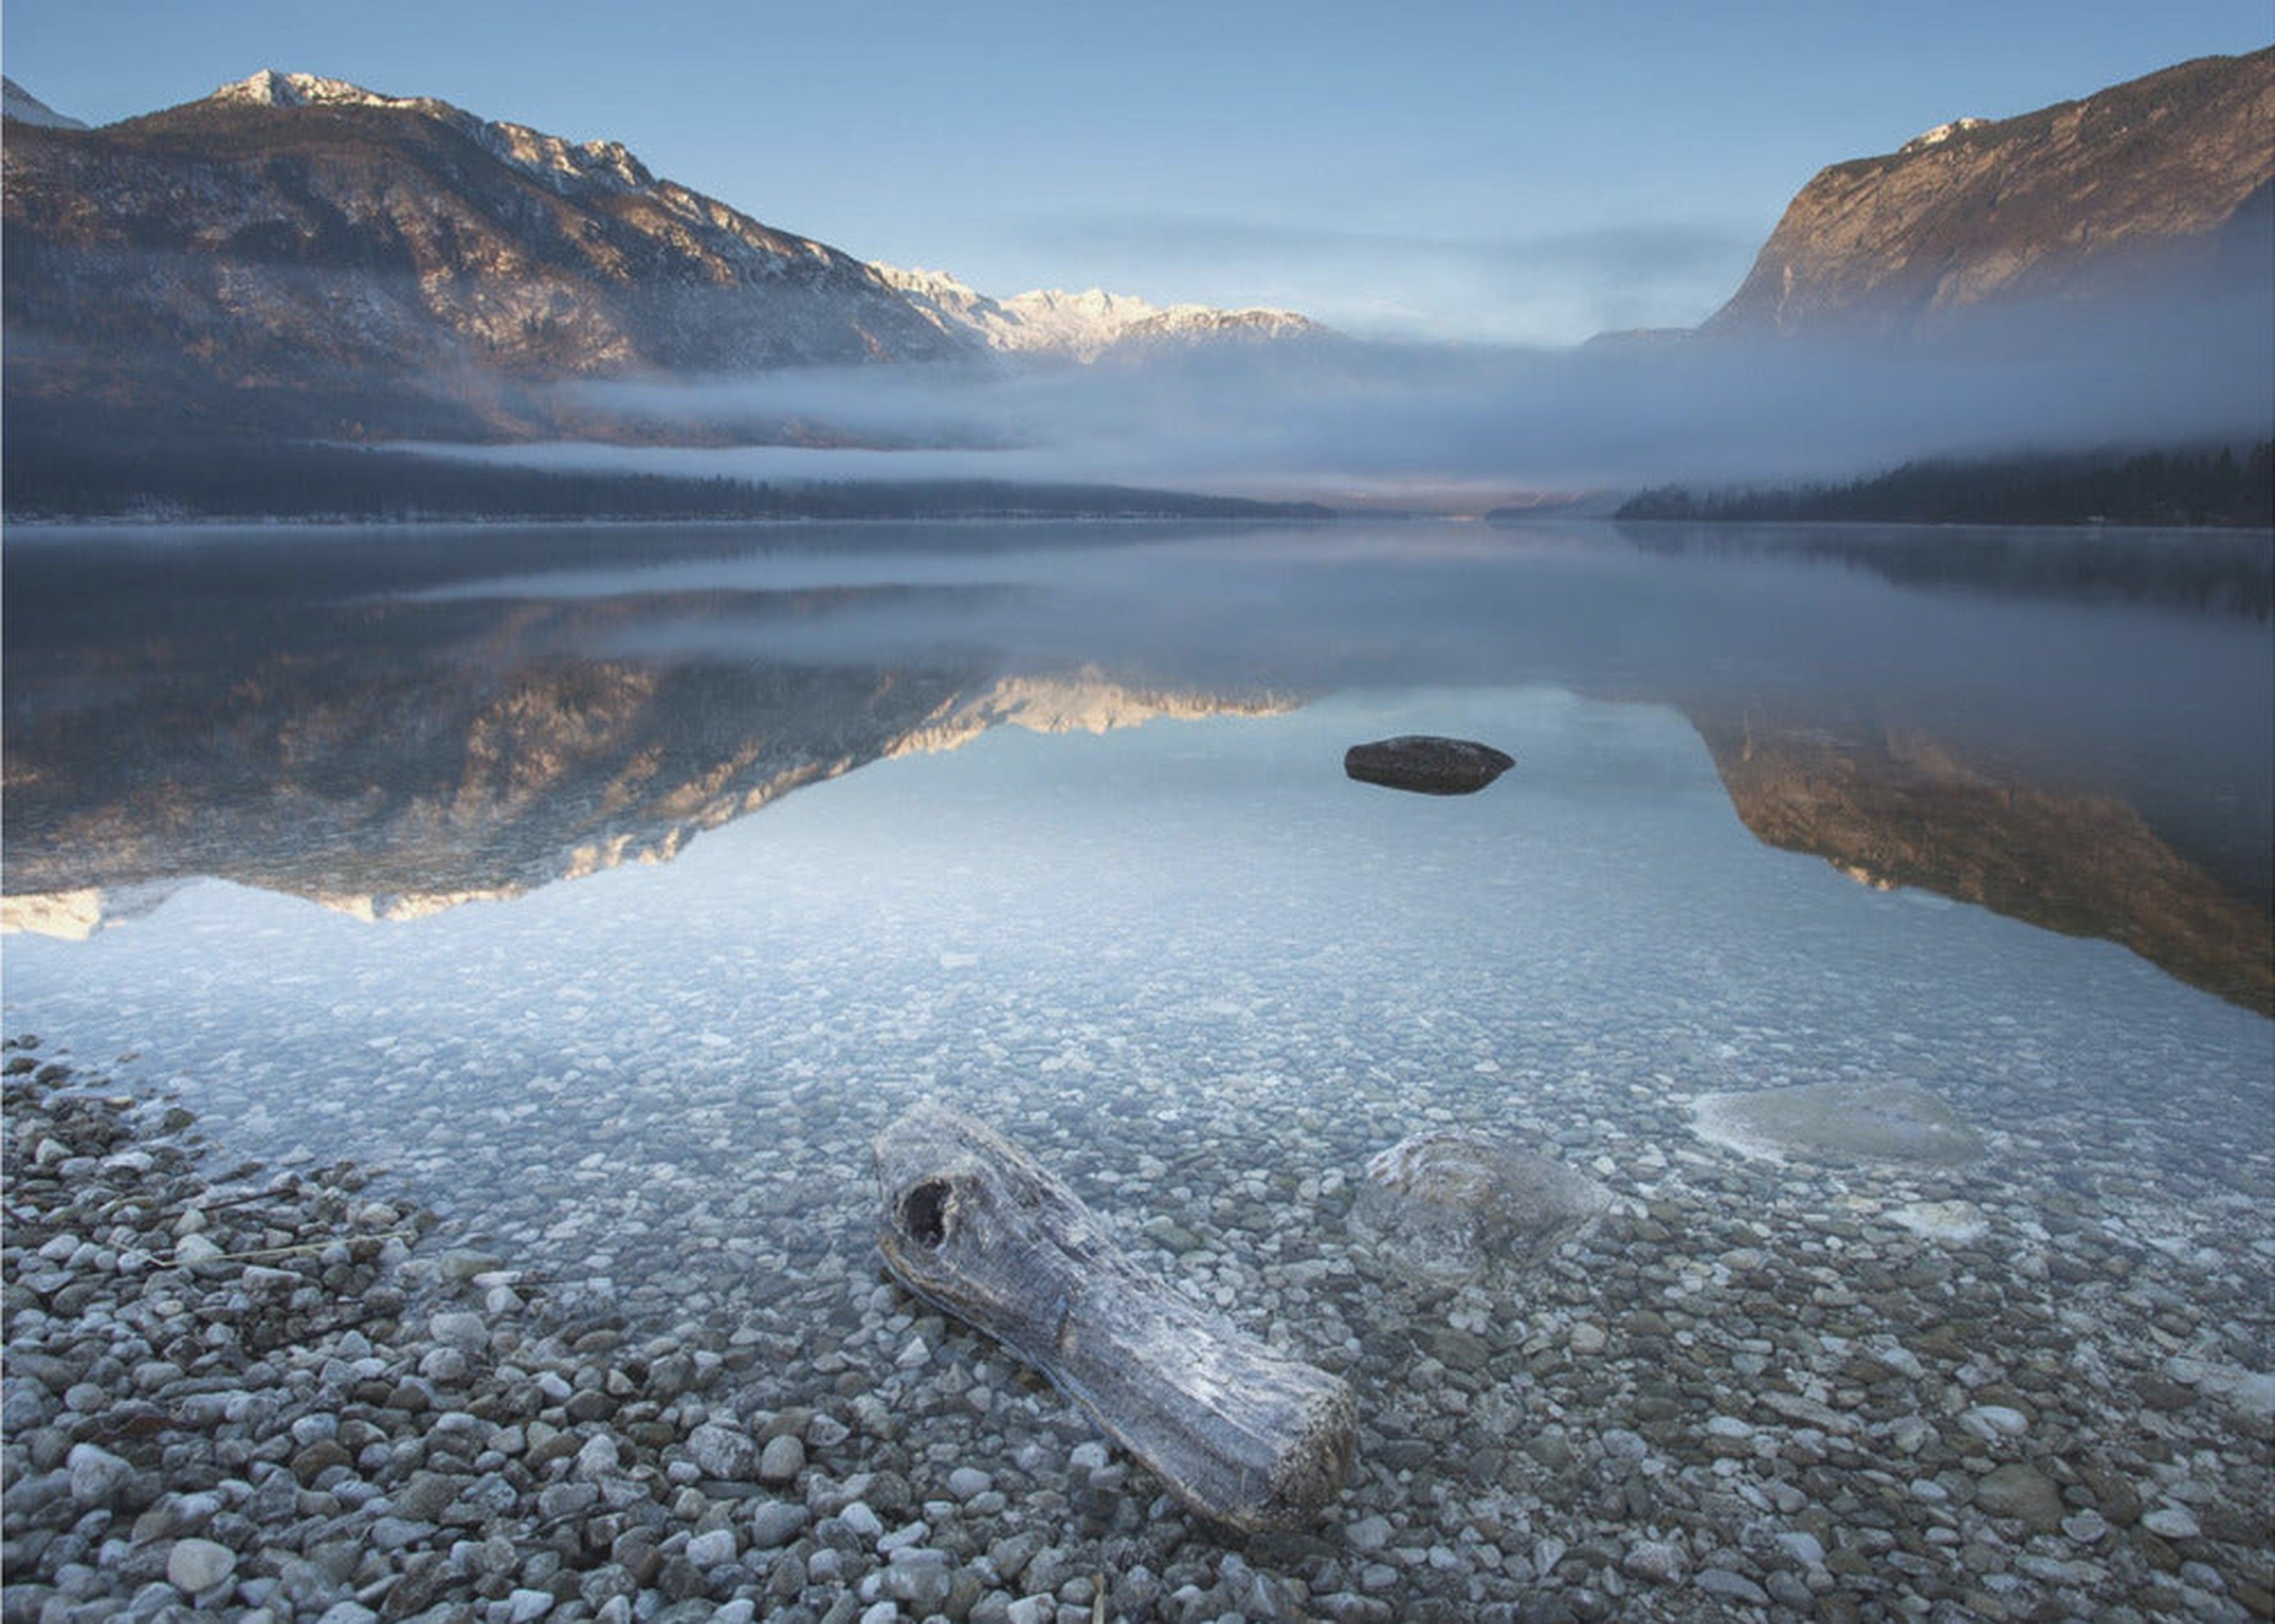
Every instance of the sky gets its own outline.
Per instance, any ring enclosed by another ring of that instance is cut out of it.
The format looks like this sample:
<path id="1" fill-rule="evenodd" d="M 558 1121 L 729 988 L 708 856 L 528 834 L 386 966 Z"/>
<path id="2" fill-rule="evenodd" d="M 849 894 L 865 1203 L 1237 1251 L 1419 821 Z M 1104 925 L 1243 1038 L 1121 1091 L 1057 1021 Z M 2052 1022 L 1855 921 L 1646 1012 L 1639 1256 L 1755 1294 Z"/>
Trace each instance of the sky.
<path id="1" fill-rule="evenodd" d="M 0 14 L 0 70 L 61 112 L 99 124 L 191 100 L 263 67 L 316 72 L 582 140 L 619 139 L 654 170 L 778 226 L 873 260 L 949 271 L 986 293 L 1100 286 L 1155 301 L 1282 306 L 1358 336 L 1563 345 L 1609 329 L 1695 324 L 1733 292 L 1792 194 L 1824 164 L 1883 152 L 1951 117 L 2013 116 L 2197 56 L 2253 51 L 2275 39 L 2270 0 L 1772 0 L 1727 6 L 1678 0 L 1482 0 L 1147 3 L 683 0 L 533 6 L 432 0 L 10 0 Z"/>

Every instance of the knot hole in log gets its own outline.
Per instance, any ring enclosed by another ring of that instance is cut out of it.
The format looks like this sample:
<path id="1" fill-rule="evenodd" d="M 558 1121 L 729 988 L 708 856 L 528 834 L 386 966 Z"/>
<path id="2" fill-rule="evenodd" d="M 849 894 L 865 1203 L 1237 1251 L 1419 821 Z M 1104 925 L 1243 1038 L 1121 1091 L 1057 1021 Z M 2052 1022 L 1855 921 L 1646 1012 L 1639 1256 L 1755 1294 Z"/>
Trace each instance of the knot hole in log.
<path id="1" fill-rule="evenodd" d="M 947 1220 L 954 1187 L 947 1181 L 934 1178 L 923 1181 L 910 1189 L 902 1199 L 899 1224 L 903 1231 L 928 1250 L 938 1250 L 947 1239 Z"/>

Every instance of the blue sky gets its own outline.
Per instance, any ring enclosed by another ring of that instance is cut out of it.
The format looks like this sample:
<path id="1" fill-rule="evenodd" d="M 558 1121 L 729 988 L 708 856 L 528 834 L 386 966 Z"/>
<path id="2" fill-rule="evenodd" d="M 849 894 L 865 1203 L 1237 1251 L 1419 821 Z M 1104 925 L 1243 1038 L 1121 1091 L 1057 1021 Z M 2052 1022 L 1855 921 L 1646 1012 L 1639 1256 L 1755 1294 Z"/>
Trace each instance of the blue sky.
<path id="1" fill-rule="evenodd" d="M 10 0 L 0 14 L 0 68 L 61 111 L 99 123 L 191 99 L 264 65 L 324 73 L 395 94 L 427 94 L 576 139 L 622 139 L 654 169 L 777 225 L 875 259 L 949 270 L 986 292 L 1100 285 L 1155 300 L 1284 304 L 1357 333 L 1567 344 L 1608 327 L 1693 323 L 1727 298 L 1793 193 L 1824 163 L 1883 151 L 1951 117 L 2014 115 L 2196 56 L 2256 50 L 2275 38 L 2269 0 L 1964 0 L 1553 4 L 1137 3 L 1114 7 L 1020 0 L 551 4 L 222 0 Z"/>

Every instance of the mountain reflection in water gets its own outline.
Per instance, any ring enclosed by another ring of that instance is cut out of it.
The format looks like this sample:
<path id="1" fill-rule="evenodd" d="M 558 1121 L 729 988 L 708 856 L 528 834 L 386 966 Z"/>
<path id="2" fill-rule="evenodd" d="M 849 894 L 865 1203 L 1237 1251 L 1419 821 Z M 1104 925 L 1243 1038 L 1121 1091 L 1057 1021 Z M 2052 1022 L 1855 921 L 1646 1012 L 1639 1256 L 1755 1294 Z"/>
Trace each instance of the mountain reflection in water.
<path id="1" fill-rule="evenodd" d="M 1709 531 L 1372 525 L 1304 529 L 1085 525 L 64 533 L 12 537 L 5 578 L 5 885 L 10 926 L 80 934 L 147 906 L 176 881 L 215 875 L 374 916 L 404 917 L 677 852 L 687 840 L 804 785 L 907 752 L 952 747 L 994 726 L 1097 729 L 1164 717 L 1270 714 L 1313 693 L 1375 686 L 1542 684 L 1680 709 L 1702 736 L 1742 823 L 1765 842 L 1822 857 L 1871 885 L 1919 887 L 2055 930 L 2119 941 L 2188 982 L 2275 1014 L 2269 829 L 2275 672 L 2270 666 L 2268 537 L 1880 530 Z"/>

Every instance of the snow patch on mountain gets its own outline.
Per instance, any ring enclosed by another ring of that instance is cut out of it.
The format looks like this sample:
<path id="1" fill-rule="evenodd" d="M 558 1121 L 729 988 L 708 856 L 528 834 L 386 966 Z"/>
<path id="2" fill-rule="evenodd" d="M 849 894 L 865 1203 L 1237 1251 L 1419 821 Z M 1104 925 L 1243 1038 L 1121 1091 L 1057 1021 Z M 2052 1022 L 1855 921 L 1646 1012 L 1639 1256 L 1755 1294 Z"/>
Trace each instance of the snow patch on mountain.
<path id="1" fill-rule="evenodd" d="M 1064 357 L 1089 363 L 1110 351 L 1149 344 L 1279 339 L 1319 335 L 1326 329 L 1295 312 L 1261 307 L 1231 310 L 1190 303 L 1161 307 L 1137 297 L 1094 289 L 1080 292 L 1039 289 L 1001 299 L 979 292 L 945 272 L 873 263 L 869 268 L 881 280 L 901 293 L 945 334 L 974 339 L 997 352 Z"/>
<path id="2" fill-rule="evenodd" d="M 1914 153 L 1945 143 L 1954 136 L 1982 127 L 1991 121 L 1975 117 L 1964 117 L 1932 127 L 1904 143 L 1899 149 L 1899 155 Z"/>
<path id="3" fill-rule="evenodd" d="M 265 69 L 214 91 L 208 101 L 292 108 L 358 105 L 433 117 L 474 139 L 495 155 L 549 182 L 593 183 L 611 190 L 645 190 L 657 185 L 654 177 L 620 142 L 595 140 L 580 144 L 515 123 L 489 121 L 434 97 L 397 97 L 376 93 L 348 81 L 306 73 Z"/>

